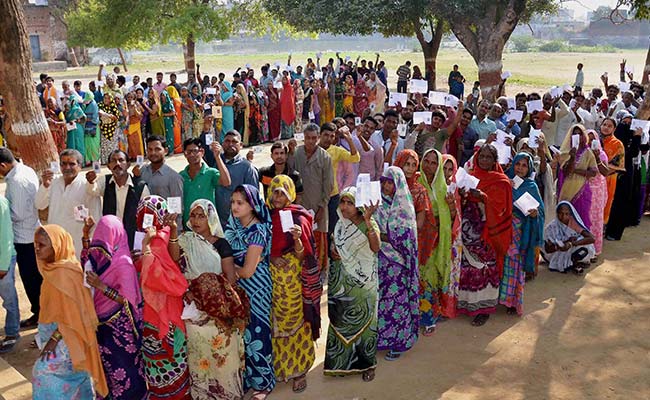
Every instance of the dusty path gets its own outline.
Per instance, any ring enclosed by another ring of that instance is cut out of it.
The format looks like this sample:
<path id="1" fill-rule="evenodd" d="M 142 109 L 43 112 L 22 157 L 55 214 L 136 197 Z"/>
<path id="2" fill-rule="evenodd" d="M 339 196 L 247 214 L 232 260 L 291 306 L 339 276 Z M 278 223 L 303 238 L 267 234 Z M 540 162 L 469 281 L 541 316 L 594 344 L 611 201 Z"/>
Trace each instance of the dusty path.
<path id="1" fill-rule="evenodd" d="M 507 316 L 503 307 L 483 327 L 474 328 L 466 317 L 442 323 L 433 337 L 421 337 L 416 346 L 399 360 L 390 363 L 383 360 L 384 352 L 380 353 L 376 379 L 370 383 L 363 383 L 360 377 L 327 378 L 322 375 L 325 330 L 318 343 L 316 364 L 308 376 L 309 387 L 303 394 L 294 395 L 289 384 L 280 383 L 269 399 L 479 399 L 483 400 L 552 399 L 611 399 L 650 400 L 650 242 L 650 218 L 646 217 L 640 227 L 627 229 L 622 242 L 606 242 L 603 260 L 589 269 L 584 277 L 571 274 L 550 273 L 542 266 L 538 278 L 528 284 L 525 293 L 525 314 L 522 318 Z M 34 331 L 25 332 L 17 350 L 3 358 L 29 380 L 36 353 L 28 348 Z M 8 381 L 11 371 L 0 366 L 0 394 L 17 385 Z M 28 316 L 28 304 L 19 282 L 17 286 L 21 292 L 21 310 Z M 30 397 L 12 396 L 5 399 L 12 400 Z M 262 165 L 268 162 L 266 158 L 255 163 Z M 0 321 L 4 318 L 4 310 L 0 310 Z M 326 317 L 326 303 L 322 313 Z"/>

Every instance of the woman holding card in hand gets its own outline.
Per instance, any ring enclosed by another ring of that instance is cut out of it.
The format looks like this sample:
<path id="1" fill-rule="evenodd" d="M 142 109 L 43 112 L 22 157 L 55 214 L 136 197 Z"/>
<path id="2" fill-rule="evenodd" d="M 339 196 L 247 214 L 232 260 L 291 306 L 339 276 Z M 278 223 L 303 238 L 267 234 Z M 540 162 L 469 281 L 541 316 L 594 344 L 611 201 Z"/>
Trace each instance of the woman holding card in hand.
<path id="1" fill-rule="evenodd" d="M 595 177 L 598 172 L 597 163 L 593 153 L 588 146 L 589 140 L 584 126 L 577 124 L 571 127 L 562 144 L 560 151 L 560 167 L 558 173 L 558 201 L 569 201 L 575 208 L 584 222 L 587 228 L 591 229 L 591 221 L 589 217 L 592 200 L 592 193 L 589 184 L 589 179 Z"/>
<path id="2" fill-rule="evenodd" d="M 523 210 L 513 206 L 512 225 L 512 240 L 505 256 L 503 272 L 499 289 L 499 303 L 506 306 L 510 315 L 523 315 L 523 295 L 526 276 L 534 276 L 536 272 L 536 261 L 538 250 L 543 244 L 544 212 L 544 205 L 537 185 L 532 178 L 534 170 L 534 163 L 532 157 L 527 153 L 517 153 L 505 175 L 513 181 L 512 194 L 513 202 L 526 193 L 532 196 L 540 205 L 535 209 Z"/>
<path id="3" fill-rule="evenodd" d="M 273 285 L 273 305 L 271 313 L 275 377 L 281 381 L 293 380 L 293 391 L 297 393 L 304 391 L 307 387 L 306 374 L 315 361 L 314 341 L 320 336 L 320 299 L 322 292 L 319 266 L 315 254 L 315 244 L 312 230 L 313 218 L 304 207 L 293 203 L 296 198 L 296 189 L 293 181 L 288 175 L 277 175 L 272 180 L 269 186 L 266 203 L 271 211 L 272 226 L 271 259 L 270 268 Z M 283 222 L 288 217 L 292 220 Z"/>

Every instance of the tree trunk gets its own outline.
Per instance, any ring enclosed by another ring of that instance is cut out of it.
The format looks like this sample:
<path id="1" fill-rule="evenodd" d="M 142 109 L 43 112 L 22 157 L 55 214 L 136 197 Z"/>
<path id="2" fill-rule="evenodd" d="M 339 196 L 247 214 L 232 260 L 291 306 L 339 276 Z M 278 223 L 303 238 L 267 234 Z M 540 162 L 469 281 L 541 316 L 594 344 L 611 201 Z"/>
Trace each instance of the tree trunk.
<path id="1" fill-rule="evenodd" d="M 125 73 L 128 72 L 127 64 L 125 58 L 121 49 L 121 48 L 118 47 L 117 50 L 121 60 L 124 70 Z"/>
<path id="2" fill-rule="evenodd" d="M 70 60 L 72 67 L 78 67 L 80 66 L 76 55 L 75 49 L 72 47 L 71 48 L 70 46 L 69 51 Z"/>
<path id="3" fill-rule="evenodd" d="M 185 71 L 189 76 L 190 73 L 194 74 L 196 69 L 195 58 L 195 42 L 191 33 L 187 38 L 186 42 L 183 46 L 183 51 Z M 195 77 L 196 81 L 200 80 L 200 77 Z"/>
<path id="4" fill-rule="evenodd" d="M 649 78 L 650 72 L 650 45 L 649 45 L 647 54 L 646 56 L 645 65 L 642 78 L 642 83 L 644 86 L 648 84 L 650 80 Z"/>
<path id="5" fill-rule="evenodd" d="M 47 169 L 51 161 L 58 161 L 58 153 L 31 79 L 32 64 L 30 46 L 27 35 L 22 1 L 18 0 L 1 0 L 0 5 L 0 91 L 4 96 L 8 118 L 8 124 L 11 128 L 22 160 L 36 170 L 41 171 Z"/>
<path id="6" fill-rule="evenodd" d="M 432 37 L 431 41 L 426 41 L 419 22 L 417 22 L 416 29 L 416 36 L 421 45 L 423 51 L 425 66 L 425 76 L 428 76 L 428 83 L 430 90 L 436 90 L 436 78 L 437 74 L 436 69 L 436 65 L 437 57 L 443 35 L 444 26 L 442 20 L 439 20 L 434 29 L 433 21 L 429 21 Z"/>
<path id="7" fill-rule="evenodd" d="M 474 59 L 478 67 L 482 97 L 491 101 L 495 101 L 496 97 L 500 95 L 499 91 L 501 83 L 502 63 L 502 53 L 510 36 L 518 24 L 520 16 L 525 10 L 525 0 L 509 0 L 508 4 L 503 10 L 499 3 L 490 3 L 482 16 L 475 18 L 470 18 L 460 15 L 456 18 L 451 18 L 449 22 L 452 30 L 458 39 Z"/>

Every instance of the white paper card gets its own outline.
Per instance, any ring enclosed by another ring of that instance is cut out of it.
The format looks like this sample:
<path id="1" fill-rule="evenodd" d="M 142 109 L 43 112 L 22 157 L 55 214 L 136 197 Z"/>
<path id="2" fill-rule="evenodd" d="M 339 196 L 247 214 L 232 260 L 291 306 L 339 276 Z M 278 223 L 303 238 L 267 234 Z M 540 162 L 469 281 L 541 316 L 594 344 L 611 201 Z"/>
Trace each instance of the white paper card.
<path id="1" fill-rule="evenodd" d="M 323 72 L 321 71 L 315 71 L 314 74 L 314 78 L 317 80 L 319 80 L 323 78 Z"/>
<path id="2" fill-rule="evenodd" d="M 555 86 L 550 89 L 550 91 L 551 97 L 556 98 L 556 97 L 560 97 L 562 95 L 562 91 L 561 88 Z"/>
<path id="3" fill-rule="evenodd" d="M 355 126 L 357 126 L 361 125 L 361 118 L 359 117 L 355 117 L 354 124 L 355 122 Z"/>
<path id="4" fill-rule="evenodd" d="M 428 82 L 425 80 L 412 79 L 410 83 L 410 93 L 427 93 L 428 91 Z"/>
<path id="5" fill-rule="evenodd" d="M 216 93 L 216 88 L 211 87 L 207 87 L 209 88 L 206 88 L 206 94 L 211 95 L 215 95 Z"/>
<path id="6" fill-rule="evenodd" d="M 181 317 L 184 320 L 195 320 L 199 318 L 200 318 L 200 313 L 194 302 L 193 300 L 189 305 L 185 301 L 183 311 Z"/>
<path id="7" fill-rule="evenodd" d="M 145 232 L 136 231 L 134 234 L 134 242 L 133 246 L 134 246 L 133 250 L 142 250 L 142 244 L 145 236 Z"/>
<path id="8" fill-rule="evenodd" d="M 506 113 L 507 117 L 506 117 L 508 121 L 514 120 L 518 123 L 519 122 L 523 119 L 523 112 L 524 111 L 511 109 Z"/>
<path id="9" fill-rule="evenodd" d="M 601 146 L 600 145 L 600 141 L 598 140 L 592 140 L 591 145 L 591 149 L 594 150 L 600 150 Z"/>
<path id="10" fill-rule="evenodd" d="M 453 182 L 448 186 L 447 191 L 447 193 L 451 193 L 451 194 L 455 193 L 457 186 L 458 185 L 454 182 Z"/>
<path id="11" fill-rule="evenodd" d="M 524 181 L 522 178 L 517 175 L 516 174 L 512 180 L 514 189 L 518 189 L 519 187 Z"/>
<path id="12" fill-rule="evenodd" d="M 496 131 L 497 136 L 496 141 L 498 143 L 504 144 L 506 139 L 508 135 L 505 131 L 498 129 Z"/>
<path id="13" fill-rule="evenodd" d="M 433 105 L 446 105 L 446 99 L 448 95 L 447 93 L 435 91 L 430 91 L 429 94 L 428 99 L 429 97 L 429 103 Z"/>
<path id="14" fill-rule="evenodd" d="M 293 219 L 292 212 L 289 210 L 280 210 L 279 213 L 283 233 L 284 232 L 290 232 L 294 225 L 294 221 Z"/>
<path id="15" fill-rule="evenodd" d="M 397 128 L 399 136 L 403 138 L 407 136 L 408 129 L 408 125 L 406 124 L 398 124 Z"/>
<path id="16" fill-rule="evenodd" d="M 78 205 L 74 208 L 73 212 L 75 220 L 78 221 L 83 222 L 88 216 L 88 209 L 83 205 Z"/>
<path id="17" fill-rule="evenodd" d="M 220 106 L 214 106 L 213 109 L 213 114 L 214 118 L 222 118 L 222 107 Z"/>
<path id="18" fill-rule="evenodd" d="M 445 96 L 445 106 L 452 107 L 457 107 L 458 103 L 459 105 L 459 100 L 456 96 L 449 94 Z"/>
<path id="19" fill-rule="evenodd" d="M 143 218 L 142 227 L 144 229 L 146 229 L 153 226 L 154 219 L 152 214 L 144 214 Z"/>
<path id="20" fill-rule="evenodd" d="M 317 52 L 316 54 L 316 58 L 318 59 L 322 58 L 322 52 Z"/>
<path id="21" fill-rule="evenodd" d="M 310 120 L 314 120 L 315 118 L 315 113 L 313 111 L 309 111 L 308 116 Z"/>
<path id="22" fill-rule="evenodd" d="M 203 105 L 203 109 L 206 110 L 212 109 L 210 108 L 212 107 L 210 103 L 207 103 Z"/>
<path id="23" fill-rule="evenodd" d="M 569 92 L 573 91 L 573 89 L 572 85 L 568 84 L 564 84 L 566 85 L 563 85 L 562 90 L 564 93 L 565 91 Z"/>
<path id="24" fill-rule="evenodd" d="M 254 153 L 262 153 L 263 151 L 263 147 L 259 146 L 255 146 L 253 149 Z"/>
<path id="25" fill-rule="evenodd" d="M 510 71 L 504 71 L 503 73 L 502 71 L 501 78 L 502 80 L 507 79 L 510 77 L 511 77 L 511 75 Z"/>
<path id="26" fill-rule="evenodd" d="M 532 129 L 531 130 L 529 134 L 528 145 L 529 148 L 534 149 L 538 148 L 539 146 L 538 140 L 536 140 L 540 137 L 541 131 L 542 130 Z"/>
<path id="27" fill-rule="evenodd" d="M 618 86 L 621 92 L 627 91 L 630 90 L 630 83 L 626 82 L 620 82 L 619 81 Z"/>
<path id="28" fill-rule="evenodd" d="M 641 143 L 639 144 L 646 145 L 650 142 L 650 133 L 646 132 L 643 132 L 642 135 L 641 139 Z"/>
<path id="29" fill-rule="evenodd" d="M 50 164 L 50 170 L 55 174 L 56 174 L 60 173 L 60 166 L 59 162 L 55 161 L 52 161 Z"/>
<path id="30" fill-rule="evenodd" d="M 144 164 L 144 156 L 142 155 L 138 155 L 136 158 L 136 165 L 140 167 Z"/>
<path id="31" fill-rule="evenodd" d="M 514 204 L 524 215 L 528 215 L 530 210 L 536 210 L 540 205 L 538 201 L 531 195 L 527 192 L 526 192 L 516 200 Z"/>
<path id="32" fill-rule="evenodd" d="M 634 72 L 634 67 L 632 66 L 626 65 L 624 69 L 625 72 L 631 74 L 635 73 Z"/>
<path id="33" fill-rule="evenodd" d="M 83 285 L 87 288 L 92 289 L 92 286 L 88 283 L 87 278 L 87 272 L 92 271 L 92 264 L 89 259 L 84 266 L 84 272 Z"/>
<path id="34" fill-rule="evenodd" d="M 92 163 L 93 169 L 93 170 L 96 174 L 100 174 L 101 172 L 101 163 L 99 161 L 95 161 Z"/>
<path id="35" fill-rule="evenodd" d="M 630 126 L 631 130 L 635 131 L 636 129 L 641 128 L 643 132 L 649 132 L 650 126 L 650 121 L 647 120 L 633 119 Z"/>
<path id="36" fill-rule="evenodd" d="M 66 123 L 66 129 L 68 132 L 72 131 L 76 129 L 76 123 L 74 122 L 68 122 L 70 123 Z"/>
<path id="37" fill-rule="evenodd" d="M 371 181 L 370 174 L 368 173 L 360 173 L 357 178 L 356 184 L 356 188 L 357 187 L 361 184 L 367 183 Z"/>
<path id="38" fill-rule="evenodd" d="M 298 141 L 304 141 L 304 133 L 295 133 L 294 138 Z"/>
<path id="39" fill-rule="evenodd" d="M 180 197 L 168 197 L 167 200 L 167 208 L 169 213 L 177 214 L 181 214 L 182 212 L 182 202 Z"/>
<path id="40" fill-rule="evenodd" d="M 516 109 L 516 102 L 514 98 L 508 98 L 506 99 L 507 101 L 508 109 L 511 110 Z"/>
<path id="41" fill-rule="evenodd" d="M 383 169 L 383 171 L 386 171 L 390 166 L 390 164 L 386 162 L 384 162 Z"/>
<path id="42" fill-rule="evenodd" d="M 432 112 L 414 112 L 413 115 L 413 124 L 416 125 L 423 122 L 428 125 L 432 124 L 431 123 L 432 117 Z"/>
<path id="43" fill-rule="evenodd" d="M 358 185 L 355 200 L 355 206 L 358 207 L 366 206 L 372 204 L 376 204 L 381 201 L 381 186 L 379 181 L 372 181 L 368 182 L 363 182 Z"/>
<path id="44" fill-rule="evenodd" d="M 498 154 L 498 160 L 499 164 L 504 165 L 508 164 L 511 158 L 511 150 L 510 146 L 496 142 L 492 143 L 496 147 Z"/>
<path id="45" fill-rule="evenodd" d="M 281 81 L 276 81 L 275 83 L 274 81 L 273 87 L 277 89 L 282 89 L 283 85 Z"/>
<path id="46" fill-rule="evenodd" d="M 403 108 L 407 105 L 408 95 L 405 93 L 397 93 L 391 92 L 389 95 L 389 100 L 388 105 L 392 107 L 396 107 L 399 102 Z"/>
<path id="47" fill-rule="evenodd" d="M 210 146 L 213 142 L 213 134 L 209 133 L 205 135 L 205 140 L 206 146 Z"/>
<path id="48" fill-rule="evenodd" d="M 534 100 L 530 101 L 527 101 L 526 104 L 528 113 L 532 114 L 535 111 L 539 111 L 543 110 L 543 104 L 542 100 Z"/>
<path id="49" fill-rule="evenodd" d="M 470 175 L 462 168 L 458 168 L 457 172 L 455 176 L 456 178 L 456 186 L 465 190 L 476 189 L 479 183 L 479 179 L 475 177 Z"/>
<path id="50" fill-rule="evenodd" d="M 96 87 L 99 88 L 103 87 L 105 84 L 106 83 L 102 80 L 98 80 L 100 81 L 95 81 Z"/>
<path id="51" fill-rule="evenodd" d="M 578 149 L 580 142 L 580 135 L 572 135 L 571 138 L 572 147 Z"/>

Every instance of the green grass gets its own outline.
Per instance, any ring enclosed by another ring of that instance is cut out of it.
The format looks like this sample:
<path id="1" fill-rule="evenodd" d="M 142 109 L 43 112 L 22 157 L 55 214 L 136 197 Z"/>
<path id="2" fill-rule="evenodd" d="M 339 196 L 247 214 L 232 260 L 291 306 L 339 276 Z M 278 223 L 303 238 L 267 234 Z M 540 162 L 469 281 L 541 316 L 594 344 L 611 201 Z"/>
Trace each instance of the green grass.
<path id="1" fill-rule="evenodd" d="M 540 90 L 556 85 L 573 84 L 576 71 L 576 64 L 580 62 L 584 63 L 585 85 L 588 88 L 602 84 L 599 77 L 606 70 L 613 82 L 618 80 L 619 63 L 624 57 L 633 66 L 638 75 L 643 69 L 646 54 L 646 50 L 621 50 L 614 53 L 505 53 L 503 59 L 504 70 L 509 70 L 512 74 L 507 86 L 508 92 Z M 201 66 L 201 74 L 216 75 L 223 71 L 228 77 L 238 68 L 250 62 L 259 77 L 259 66 L 267 62 L 272 64 L 277 61 L 282 64 L 286 63 L 288 54 L 257 54 L 235 55 L 200 54 L 195 57 Z M 467 81 L 466 92 L 471 89 L 471 85 L 477 78 L 477 68 L 474 61 L 466 51 L 441 49 L 437 62 L 437 77 L 438 87 L 445 89 L 447 76 L 453 65 L 458 64 Z M 129 65 L 129 75 L 137 74 L 143 77 L 154 76 L 157 71 L 171 72 L 183 70 L 182 52 L 153 55 L 135 54 L 133 64 Z M 422 54 L 418 52 L 388 52 L 380 54 L 389 69 L 389 86 L 395 87 L 395 69 L 407 60 L 423 68 L 424 63 Z M 97 66 L 69 69 L 64 72 L 52 72 L 53 76 L 59 79 L 81 79 L 84 83 L 96 78 Z M 295 53 L 292 57 L 292 65 L 303 64 L 307 57 L 315 58 L 314 53 Z M 349 55 L 354 59 L 358 56 L 374 62 L 375 52 L 351 53 L 342 52 L 342 56 Z M 323 57 L 325 64 L 329 57 L 334 57 L 334 53 L 325 53 Z M 34 74 L 35 79 L 39 74 Z"/>

